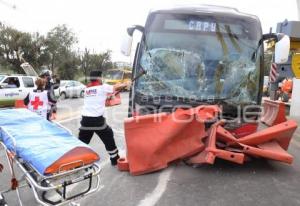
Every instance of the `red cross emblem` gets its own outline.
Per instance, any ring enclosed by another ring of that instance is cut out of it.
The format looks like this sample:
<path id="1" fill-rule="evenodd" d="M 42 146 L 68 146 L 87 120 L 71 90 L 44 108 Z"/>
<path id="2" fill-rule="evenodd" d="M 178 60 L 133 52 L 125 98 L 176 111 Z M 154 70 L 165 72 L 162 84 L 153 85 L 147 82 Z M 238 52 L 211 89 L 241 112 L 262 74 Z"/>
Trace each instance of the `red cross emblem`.
<path id="1" fill-rule="evenodd" d="M 43 101 L 40 101 L 39 97 L 35 97 L 35 100 L 33 101 L 31 101 L 31 105 L 32 105 L 34 110 L 37 110 L 39 106 L 42 106 L 43 105 Z"/>

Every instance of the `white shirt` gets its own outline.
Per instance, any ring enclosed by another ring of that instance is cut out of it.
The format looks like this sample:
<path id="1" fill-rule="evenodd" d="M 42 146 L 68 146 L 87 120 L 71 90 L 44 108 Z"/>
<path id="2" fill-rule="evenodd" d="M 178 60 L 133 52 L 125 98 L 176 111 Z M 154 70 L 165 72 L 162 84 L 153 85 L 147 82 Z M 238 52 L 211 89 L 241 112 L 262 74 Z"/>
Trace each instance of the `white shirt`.
<path id="1" fill-rule="evenodd" d="M 88 87 L 85 89 L 84 100 L 84 104 L 82 112 L 82 116 L 92 117 L 96 117 L 103 116 L 105 109 L 105 103 L 107 96 L 108 93 L 113 93 L 113 89 L 114 90 L 112 85 L 104 84 L 103 85 Z"/>
<path id="2" fill-rule="evenodd" d="M 46 119 L 47 117 L 47 112 L 49 104 L 48 96 L 48 92 L 46 90 L 42 92 L 36 91 L 38 92 L 30 92 L 29 95 L 29 100 L 28 109 L 33 112 L 34 112 L 43 117 Z"/>

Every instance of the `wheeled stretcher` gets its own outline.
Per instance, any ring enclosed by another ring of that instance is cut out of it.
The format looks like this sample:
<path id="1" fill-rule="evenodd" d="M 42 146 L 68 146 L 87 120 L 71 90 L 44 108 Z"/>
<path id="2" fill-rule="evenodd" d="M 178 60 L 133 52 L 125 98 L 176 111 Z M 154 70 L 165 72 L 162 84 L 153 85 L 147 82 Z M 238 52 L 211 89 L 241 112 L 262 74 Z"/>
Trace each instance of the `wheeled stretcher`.
<path id="1" fill-rule="evenodd" d="M 5 150 L 7 159 L 11 170 L 12 178 L 12 187 L 8 190 L 16 190 L 20 204 L 22 204 L 18 188 L 28 185 L 31 189 L 37 202 L 42 205 L 62 205 L 74 201 L 99 190 L 100 186 L 100 173 L 101 169 L 98 163 L 100 157 L 90 147 L 80 141 L 67 130 L 60 125 L 53 123 L 47 121 L 26 109 L 9 109 L 5 110 L 0 110 L 0 143 Z M 15 174 L 14 165 L 20 169 L 22 175 L 18 179 Z M 3 190 L 2 194 L 6 193 Z"/>

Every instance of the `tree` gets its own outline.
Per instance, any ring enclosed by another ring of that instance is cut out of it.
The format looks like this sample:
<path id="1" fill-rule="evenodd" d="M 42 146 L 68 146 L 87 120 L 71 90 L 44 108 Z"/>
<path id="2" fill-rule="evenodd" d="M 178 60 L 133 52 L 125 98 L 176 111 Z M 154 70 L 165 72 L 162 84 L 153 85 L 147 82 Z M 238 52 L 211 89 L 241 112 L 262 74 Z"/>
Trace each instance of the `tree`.
<path id="1" fill-rule="evenodd" d="M 85 48 L 83 55 L 80 55 L 79 51 L 75 51 L 74 47 L 77 42 L 77 36 L 65 25 L 59 25 L 49 31 L 46 36 L 38 33 L 31 33 L 23 32 L 11 27 L 6 26 L 0 23 L 0 67 L 9 71 L 11 70 L 18 73 L 23 73 L 23 71 L 20 67 L 20 64 L 24 62 L 28 62 L 35 68 L 38 73 L 40 69 L 50 68 L 54 73 L 59 74 L 61 79 L 73 79 L 78 72 L 84 73 L 86 77 L 91 70 L 99 70 L 104 71 L 113 68 L 114 64 L 111 59 L 111 52 L 110 50 L 100 53 L 91 54 L 88 48 Z"/>
<path id="2" fill-rule="evenodd" d="M 90 66 L 92 67 L 91 69 L 103 71 L 110 69 L 113 67 L 113 64 L 111 60 L 111 52 L 112 51 L 108 50 L 102 53 L 96 54 L 92 54 L 90 57 Z"/>
<path id="3" fill-rule="evenodd" d="M 59 76 L 64 79 L 70 80 L 74 79 L 75 75 L 77 71 L 78 66 L 80 63 L 79 59 L 76 55 L 75 53 L 69 53 L 70 57 L 69 55 L 64 62 L 60 64 L 58 71 Z"/>
<path id="4" fill-rule="evenodd" d="M 84 53 L 84 54 L 81 59 L 81 65 L 85 78 L 85 83 L 87 83 L 87 76 L 90 71 L 89 69 L 90 67 L 89 68 L 90 60 L 90 53 L 88 49 L 86 47 Z"/>
<path id="5" fill-rule="evenodd" d="M 81 58 L 81 68 L 85 76 L 85 82 L 87 82 L 87 75 L 93 70 L 97 70 L 104 71 L 113 68 L 113 64 L 111 60 L 111 52 L 112 51 L 108 50 L 102 53 L 94 54 L 90 54 L 90 52 L 86 47 L 83 55 Z"/>
<path id="6" fill-rule="evenodd" d="M 1 23 L 0 30 L 0 57 L 1 57 L 0 61 L 1 65 L 5 65 L 10 67 L 16 72 L 21 73 L 24 71 L 20 68 L 20 64 L 24 62 L 28 62 L 35 67 L 40 67 L 43 63 L 43 50 L 45 47 L 44 41 L 44 37 L 39 35 L 38 33 L 32 34 L 24 32 L 21 32 L 11 27 L 8 27 L 2 24 Z"/>
<path id="7" fill-rule="evenodd" d="M 47 62 L 49 62 L 49 52 L 48 54 L 46 50 L 45 40 L 44 36 L 43 36 L 38 33 L 31 34 L 33 35 L 28 36 L 28 41 L 26 47 L 24 47 L 22 56 L 25 61 L 30 63 L 34 68 L 39 68 L 45 64 Z"/>
<path id="8" fill-rule="evenodd" d="M 30 43 L 30 35 L 27 33 L 23 33 L 17 30 L 10 27 L 6 27 L 5 25 L 1 25 L 0 32 L 0 51 L 1 59 L 12 66 L 13 69 L 17 72 L 22 72 L 21 68 L 19 67 L 22 62 L 22 55 L 25 49 Z"/>
<path id="9" fill-rule="evenodd" d="M 113 68 L 113 64 L 111 58 L 111 50 L 109 50 L 105 51 L 105 52 L 101 54 L 101 52 L 96 59 L 96 63 L 98 63 L 98 67 L 97 69 L 101 70 L 102 71 L 103 71 Z M 97 61 L 98 59 L 98 62 Z"/>
<path id="10" fill-rule="evenodd" d="M 72 48 L 77 41 L 77 38 L 73 32 L 65 25 L 60 25 L 50 30 L 52 31 L 48 32 L 47 37 L 45 42 L 46 46 L 46 51 L 49 52 L 50 59 L 49 66 L 52 71 L 56 68 L 65 69 L 63 68 L 66 68 L 61 65 L 65 63 L 65 61 L 69 62 L 73 60 L 69 59 L 65 59 L 74 55 L 70 54 L 73 53 Z M 59 72 L 62 73 L 66 73 L 64 72 Z"/>

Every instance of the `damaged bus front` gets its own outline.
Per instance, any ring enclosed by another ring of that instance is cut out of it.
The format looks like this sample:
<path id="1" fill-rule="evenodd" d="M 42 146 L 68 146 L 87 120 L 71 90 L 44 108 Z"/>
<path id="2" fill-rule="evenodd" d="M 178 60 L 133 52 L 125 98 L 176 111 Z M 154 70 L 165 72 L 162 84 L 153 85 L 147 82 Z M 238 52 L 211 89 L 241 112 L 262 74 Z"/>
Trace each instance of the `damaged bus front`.
<path id="1" fill-rule="evenodd" d="M 192 107 L 204 104 L 217 104 L 222 107 L 224 117 L 228 119 L 235 119 L 247 106 L 251 105 L 250 110 L 261 104 L 263 80 L 263 50 L 261 25 L 257 17 L 241 13 L 234 9 L 221 7 L 206 6 L 197 8 L 176 8 L 152 11 L 148 16 L 145 27 L 135 26 L 127 29 L 128 34 L 132 37 L 134 30 L 142 31 L 142 38 L 136 49 L 133 70 L 134 76 L 143 75 L 135 81 L 131 92 L 130 111 L 128 115 L 154 113 L 172 110 L 177 107 Z M 123 42 L 123 53 L 129 53 L 128 44 L 131 48 L 132 38 L 130 38 Z"/>

